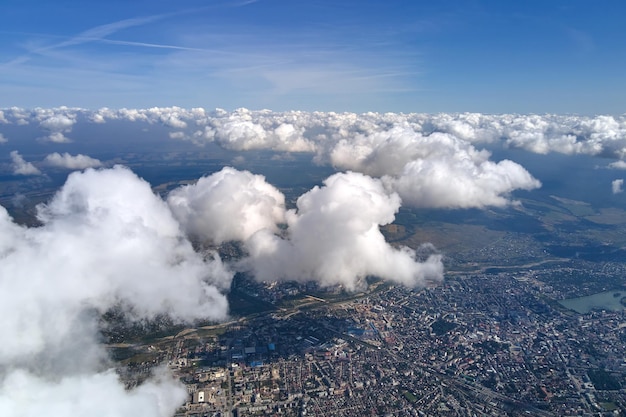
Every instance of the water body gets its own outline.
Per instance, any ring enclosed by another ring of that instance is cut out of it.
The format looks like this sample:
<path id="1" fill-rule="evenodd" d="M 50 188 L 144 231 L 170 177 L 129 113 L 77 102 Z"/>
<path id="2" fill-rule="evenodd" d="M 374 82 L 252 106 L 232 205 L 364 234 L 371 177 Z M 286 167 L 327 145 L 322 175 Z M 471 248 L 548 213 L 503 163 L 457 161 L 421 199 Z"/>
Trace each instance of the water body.
<path id="1" fill-rule="evenodd" d="M 626 303 L 626 291 L 622 290 L 615 290 L 594 294 L 589 296 L 567 299 L 559 301 L 560 304 L 569 309 L 576 311 L 577 313 L 584 314 L 588 313 L 593 310 L 603 310 L 620 311 L 626 308 L 625 303 Z"/>

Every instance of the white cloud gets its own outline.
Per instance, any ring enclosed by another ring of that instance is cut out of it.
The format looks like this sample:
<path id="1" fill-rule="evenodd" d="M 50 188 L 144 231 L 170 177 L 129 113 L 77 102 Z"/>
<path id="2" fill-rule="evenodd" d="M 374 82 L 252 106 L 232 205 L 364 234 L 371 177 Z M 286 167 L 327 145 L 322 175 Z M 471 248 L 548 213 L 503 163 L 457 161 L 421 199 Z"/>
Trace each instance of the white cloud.
<path id="1" fill-rule="evenodd" d="M 314 144 L 302 137 L 302 131 L 297 129 L 292 124 L 280 124 L 274 128 L 270 128 L 266 130 L 266 127 L 248 120 L 242 120 L 238 118 L 234 118 L 206 132 L 207 137 L 212 139 L 211 136 L 221 145 L 228 149 L 239 150 L 249 150 L 270 149 L 278 151 L 299 152 L 311 152 L 315 149 Z"/>
<path id="2" fill-rule="evenodd" d="M 397 191 L 402 197 L 406 204 L 418 207 L 455 208 L 483 208 L 487 206 L 504 206 L 512 202 L 507 197 L 510 192 L 518 189 L 531 190 L 541 186 L 540 182 L 534 178 L 520 165 L 508 160 L 504 160 L 497 163 L 485 160 L 481 161 L 474 161 L 467 159 L 436 159 L 421 159 L 409 162 L 399 176 L 387 176 L 383 177 L 384 182 L 392 189 Z"/>
<path id="3" fill-rule="evenodd" d="M 30 162 L 26 162 L 22 156 L 20 155 L 18 151 L 12 151 L 10 154 L 12 162 L 13 173 L 17 175 L 40 175 L 41 171 L 37 168 Z"/>
<path id="4" fill-rule="evenodd" d="M 188 234 L 217 243 L 233 240 L 244 241 L 261 229 L 267 229 L 271 232 L 277 232 L 277 223 L 284 223 L 285 201 L 283 194 L 277 189 L 266 182 L 263 176 L 253 174 L 247 171 L 238 171 L 232 168 L 227 167 L 209 176 L 200 178 L 195 184 L 181 187 L 172 191 L 169 195 L 167 201 L 172 211 Z"/>
<path id="5" fill-rule="evenodd" d="M 618 160 L 609 164 L 609 168 L 616 169 L 626 169 L 626 161 L 622 160 Z"/>
<path id="6" fill-rule="evenodd" d="M 0 144 L 7 143 L 8 141 L 8 140 L 1 132 L 0 134 Z"/>
<path id="7" fill-rule="evenodd" d="M 56 115 L 53 115 L 41 121 L 40 126 L 46 129 L 53 131 L 66 131 L 72 128 L 75 123 L 75 119 L 71 118 L 66 115 L 60 114 Z"/>
<path id="8" fill-rule="evenodd" d="M 270 150 L 282 152 L 308 152 L 314 154 L 315 162 L 331 164 L 340 170 L 353 170 L 384 179 L 386 184 L 399 192 L 405 202 L 414 205 L 440 207 L 482 207 L 492 205 L 500 206 L 509 203 L 509 194 L 518 189 L 532 189 L 541 185 L 523 167 L 511 161 L 490 162 L 490 153 L 475 148 L 475 144 L 483 142 L 493 143 L 500 139 L 505 146 L 523 146 L 538 152 L 546 152 L 553 149 L 563 152 L 599 152 L 596 145 L 583 146 L 574 135 L 563 133 L 570 127 L 555 128 L 559 124 L 546 116 L 493 116 L 470 113 L 447 115 L 352 113 L 290 112 L 276 113 L 268 110 L 254 111 L 238 109 L 230 113 L 219 109 L 209 113 L 201 109 L 188 110 L 176 107 L 163 108 L 110 110 L 101 109 L 89 118 L 99 122 L 105 119 L 122 119 L 166 124 L 176 130 L 170 132 L 170 138 L 191 140 L 195 143 L 216 142 L 224 148 L 241 151 L 254 150 Z M 602 118 L 593 125 L 596 130 L 616 127 Z M 551 134 L 549 143 L 542 140 Z M 445 182 L 447 192 L 441 189 Z"/>
<path id="9" fill-rule="evenodd" d="M 178 131 L 174 132 L 170 132 L 168 136 L 172 139 L 185 139 L 186 136 L 184 132 Z"/>
<path id="10" fill-rule="evenodd" d="M 406 204 L 422 207 L 466 208 L 471 207 L 502 206 L 509 203 L 508 194 L 517 189 L 535 189 L 541 184 L 521 166 L 511 161 L 506 160 L 496 163 L 489 160 L 489 152 L 477 150 L 474 146 L 449 134 L 441 133 L 434 133 L 424 136 L 407 127 L 394 127 L 390 130 L 369 135 L 357 135 L 351 139 L 342 139 L 328 149 L 328 157 L 318 155 L 318 159 L 327 157 L 333 165 L 339 168 L 355 170 L 384 178 L 385 185 L 398 192 Z"/>
<path id="11" fill-rule="evenodd" d="M 139 114 L 142 119 L 153 123 L 173 118 L 182 120 L 188 125 L 204 126 L 202 134 L 205 140 L 216 141 L 226 148 L 237 150 L 264 149 L 295 152 L 316 152 L 328 145 L 344 140 L 349 140 L 356 135 L 371 136 L 377 134 L 385 134 L 395 128 L 410 130 L 425 137 L 435 133 L 445 133 L 465 142 L 494 144 L 500 142 L 504 146 L 521 148 L 537 153 L 557 152 L 567 154 L 610 155 L 618 157 L 626 151 L 626 116 L 599 116 L 517 115 L 513 114 L 491 115 L 472 113 L 448 114 L 344 113 L 302 112 L 298 111 L 278 112 L 238 109 L 230 113 L 219 109 L 210 113 L 195 109 L 191 111 L 178 108 L 153 108 L 148 110 L 120 111 L 109 117 L 136 120 Z"/>
<path id="12" fill-rule="evenodd" d="M 164 313 L 178 320 L 206 319 L 221 320 L 227 316 L 227 301 L 222 291 L 229 287 L 232 276 L 216 255 L 196 253 L 184 235 L 165 202 L 152 192 L 150 185 L 125 168 L 117 167 L 108 170 L 76 172 L 69 175 L 66 183 L 48 204 L 37 207 L 42 226 L 34 228 L 21 227 L 14 223 L 4 208 L 0 207 L 0 282 L 0 330 L 4 336 L 0 348 L 0 415 L 37 415 L 43 410 L 47 415 L 60 416 L 80 414 L 130 416 L 138 415 L 167 416 L 185 399 L 184 391 L 173 382 L 165 379 L 153 380 L 131 391 L 126 391 L 113 372 L 106 370 L 105 350 L 97 343 L 96 314 L 120 305 L 136 318 L 151 318 Z"/>
<path id="13" fill-rule="evenodd" d="M 99 167 L 102 165 L 101 161 L 82 154 L 78 154 L 73 156 L 66 152 L 62 154 L 56 152 L 46 156 L 44 162 L 51 166 L 75 170 L 82 170 L 82 169 Z"/>
<path id="14" fill-rule="evenodd" d="M 77 121 L 77 113 L 85 111 L 78 109 L 69 109 L 65 107 L 59 107 L 61 108 L 49 109 L 43 109 L 39 108 L 34 110 L 34 117 L 39 123 L 40 127 L 50 132 L 50 133 L 43 139 L 54 143 L 68 143 L 72 141 L 64 134 L 71 131 L 74 125 Z"/>
<path id="15" fill-rule="evenodd" d="M 113 371 L 79 375 L 65 376 L 51 379 L 22 370 L 12 370 L 0 382 L 0 415 L 9 416 L 31 417 L 44 415 L 51 417 L 83 416 L 85 415 L 115 417 L 149 416 L 154 417 L 171 417 L 179 405 L 185 401 L 187 394 L 183 386 L 164 376 L 144 383 L 131 391 L 126 391 Z"/>
<path id="16" fill-rule="evenodd" d="M 621 193 L 623 192 L 623 188 L 624 180 L 622 179 L 617 179 L 613 181 L 612 182 L 612 193 L 615 194 Z"/>
<path id="17" fill-rule="evenodd" d="M 46 137 L 45 140 L 55 143 L 69 143 L 72 141 L 61 132 L 53 132 Z"/>
<path id="18" fill-rule="evenodd" d="M 27 110 L 16 108 L 2 110 L 8 123 L 36 122 L 48 131 L 47 140 L 61 142 L 68 141 L 67 133 L 79 119 L 102 123 L 110 119 L 159 124 L 172 128 L 170 135 L 173 139 L 189 140 L 199 145 L 212 141 L 227 149 L 242 151 L 253 150 L 270 150 L 278 152 L 307 152 L 313 154 L 315 162 L 331 164 L 342 170 L 350 169 L 385 179 L 388 185 L 397 184 L 404 200 L 414 205 L 418 198 L 408 194 L 409 190 L 424 190 L 429 184 L 436 185 L 436 181 L 415 177 L 417 173 L 439 172 L 447 166 L 454 175 L 447 175 L 473 190 L 468 193 L 456 193 L 458 201 L 450 201 L 450 207 L 482 207 L 493 204 L 500 205 L 509 202 L 509 194 L 517 189 L 532 189 L 539 185 L 521 166 L 504 161 L 492 161 L 490 155 L 481 150 L 480 146 L 518 148 L 541 154 L 552 153 L 598 155 L 619 159 L 626 158 L 626 116 L 595 116 L 525 115 L 513 114 L 493 115 L 473 113 L 435 114 L 305 112 L 299 111 L 274 112 L 267 110 L 253 111 L 241 108 L 231 112 L 220 109 L 206 112 L 203 108 L 188 109 L 173 107 L 115 110 L 104 108 L 94 111 L 62 108 Z M 501 181 L 485 179 L 494 174 L 502 174 L 506 177 Z M 430 197 L 420 201 L 433 201 L 437 190 L 428 190 Z M 619 168 L 621 163 L 615 162 L 610 167 Z"/>
<path id="19" fill-rule="evenodd" d="M 315 280 L 324 286 L 340 284 L 349 290 L 354 290 L 362 286 L 365 276 L 373 275 L 410 286 L 422 285 L 425 281 L 442 279 L 443 269 L 440 255 L 431 255 L 423 263 L 417 260 L 415 251 L 404 247 L 398 249 L 388 245 L 378 227 L 392 222 L 400 205 L 400 197 L 394 193 L 388 194 L 381 181 L 359 173 L 350 172 L 333 175 L 326 180 L 323 187 L 316 187 L 300 197 L 297 202 L 298 211 L 292 210 L 287 213 L 287 228 L 283 237 L 273 234 L 266 229 L 260 230 L 245 243 L 251 257 L 245 261 L 245 266 L 253 271 L 257 279 L 266 280 L 284 279 L 291 280 Z"/>

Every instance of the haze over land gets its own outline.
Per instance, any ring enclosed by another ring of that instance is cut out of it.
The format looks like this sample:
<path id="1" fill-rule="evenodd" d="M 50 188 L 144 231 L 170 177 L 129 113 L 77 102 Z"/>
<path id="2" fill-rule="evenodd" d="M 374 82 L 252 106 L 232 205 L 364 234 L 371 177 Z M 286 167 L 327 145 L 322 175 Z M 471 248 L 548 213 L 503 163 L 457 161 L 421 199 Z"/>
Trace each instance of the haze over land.
<path id="1" fill-rule="evenodd" d="M 471 227 L 489 215 L 502 220 L 503 228 L 537 230 L 542 234 L 574 237 L 562 247 L 551 241 L 555 253 L 579 252 L 582 233 L 576 216 L 541 205 L 556 201 L 594 226 L 586 237 L 618 254 L 624 242 L 606 226 L 625 224 L 626 116 L 624 110 L 622 3 L 613 0 L 598 8 L 579 1 L 509 5 L 493 2 L 428 4 L 424 2 L 318 2 L 303 4 L 262 1 L 240 2 L 182 2 L 173 10 L 170 5 L 116 2 L 86 10 L 77 3 L 0 6 L 0 233 L 0 415 L 172 415 L 188 394 L 165 370 L 132 390 L 125 390 L 101 341 L 98 317 L 112 310 L 122 310 L 130 320 L 149 320 L 168 315 L 175 323 L 229 319 L 227 296 L 235 273 L 244 272 L 261 281 L 317 282 L 321 287 L 339 285 L 349 293 L 364 290 L 368 276 L 414 289 L 445 280 L 446 253 L 437 243 L 455 248 L 452 238 L 419 226 L 434 218 L 457 218 Z M 234 242 L 242 257 L 223 259 L 220 250 Z"/>

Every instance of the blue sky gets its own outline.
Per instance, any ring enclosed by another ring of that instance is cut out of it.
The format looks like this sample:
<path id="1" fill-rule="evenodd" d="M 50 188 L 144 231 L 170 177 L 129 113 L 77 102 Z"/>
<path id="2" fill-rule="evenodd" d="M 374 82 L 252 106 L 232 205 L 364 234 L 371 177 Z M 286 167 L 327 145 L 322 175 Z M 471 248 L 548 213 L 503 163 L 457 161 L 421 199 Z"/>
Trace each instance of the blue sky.
<path id="1" fill-rule="evenodd" d="M 0 107 L 75 106 L 88 108 L 173 106 L 235 109 L 240 108 L 283 110 L 439 112 L 623 114 L 626 110 L 626 31 L 623 26 L 626 4 L 621 1 L 365 1 L 224 0 L 218 1 L 90 1 L 4 0 L 0 6 Z"/>

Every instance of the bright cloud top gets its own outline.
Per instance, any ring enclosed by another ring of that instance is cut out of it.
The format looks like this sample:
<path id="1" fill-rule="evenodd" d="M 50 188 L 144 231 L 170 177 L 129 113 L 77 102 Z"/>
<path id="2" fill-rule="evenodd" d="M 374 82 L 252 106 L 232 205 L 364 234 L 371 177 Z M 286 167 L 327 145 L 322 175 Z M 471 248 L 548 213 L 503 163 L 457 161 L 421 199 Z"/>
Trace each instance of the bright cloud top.
<path id="1" fill-rule="evenodd" d="M 623 188 L 624 180 L 622 179 L 617 179 L 613 181 L 612 182 L 612 193 L 614 194 L 618 194 L 623 192 Z"/>
<path id="2" fill-rule="evenodd" d="M 30 162 L 25 161 L 18 151 L 11 151 L 10 155 L 12 162 L 13 174 L 18 175 L 40 175 L 41 171 L 37 168 Z"/>
<path id="3" fill-rule="evenodd" d="M 520 147 L 539 153 L 553 152 L 612 156 L 618 158 L 626 154 L 626 119 L 603 116 L 588 119 L 583 117 L 461 114 L 408 114 L 292 112 L 251 111 L 244 109 L 228 112 L 219 109 L 209 113 L 202 108 L 187 109 L 171 107 L 163 108 L 110 110 L 106 108 L 93 112 L 85 110 L 63 108 L 46 111 L 41 110 L 5 109 L 5 117 L 9 123 L 26 123 L 30 120 L 60 118 L 89 123 L 105 123 L 110 120 L 163 125 L 168 128 L 171 140 L 188 140 L 200 146 L 206 143 L 216 143 L 227 149 L 236 151 L 267 150 L 278 152 L 310 153 L 316 163 L 333 165 L 337 170 L 351 170 L 382 178 L 391 191 L 398 192 L 406 204 L 423 207 L 464 208 L 472 207 L 503 206 L 511 203 L 510 194 L 516 190 L 533 190 L 541 185 L 524 167 L 512 161 L 492 161 L 490 153 L 478 146 Z"/>
<path id="4" fill-rule="evenodd" d="M 287 211 L 287 228 L 283 236 L 274 235 L 264 228 L 254 235 L 245 243 L 251 257 L 245 261 L 258 279 L 267 280 L 282 279 L 315 280 L 324 286 L 339 284 L 352 291 L 362 286 L 364 277 L 373 275 L 411 286 L 423 285 L 428 280 L 440 280 L 444 274 L 440 255 L 431 255 L 423 262 L 417 261 L 415 251 L 408 248 L 397 249 L 388 245 L 378 227 L 393 222 L 396 213 L 400 206 L 400 198 L 396 193 L 387 193 L 381 181 L 359 173 L 350 172 L 333 175 L 326 180 L 323 187 L 315 187 L 297 200 L 297 210 Z"/>
<path id="5" fill-rule="evenodd" d="M 53 109 L 55 110 L 45 109 L 34 109 L 34 117 L 39 123 L 40 127 L 48 131 L 49 133 L 45 140 L 56 143 L 64 143 L 71 142 L 71 139 L 65 136 L 65 133 L 69 133 L 76 122 L 76 114 L 74 110 L 66 108 Z"/>
<path id="6" fill-rule="evenodd" d="M 208 240 L 216 244 L 234 240 L 244 241 L 261 229 L 266 229 L 272 232 L 278 232 L 277 223 L 284 223 L 285 207 L 285 197 L 279 190 L 266 182 L 263 176 L 253 174 L 247 171 L 240 171 L 227 167 L 209 176 L 200 178 L 195 184 L 181 187 L 172 191 L 169 195 L 167 201 L 172 211 L 189 235 Z"/>
<path id="7" fill-rule="evenodd" d="M 489 160 L 489 152 L 476 150 L 474 146 L 447 133 L 434 133 L 424 136 L 406 127 L 395 127 L 388 131 L 367 135 L 360 134 L 350 139 L 343 139 L 332 146 L 327 157 L 334 166 L 344 169 L 350 169 L 381 177 L 389 188 L 399 193 L 405 203 L 413 206 L 424 207 L 465 208 L 470 207 L 503 206 L 509 203 L 507 195 L 518 188 L 528 190 L 540 187 L 540 182 L 535 179 L 519 164 L 506 160 L 495 163 Z"/>
<path id="8" fill-rule="evenodd" d="M 362 286 L 364 277 L 371 275 L 413 286 L 422 285 L 427 279 L 438 280 L 442 278 L 443 270 L 440 255 L 432 255 L 424 263 L 417 261 L 415 251 L 407 248 L 396 249 L 387 244 L 378 227 L 393 222 L 401 201 L 396 193 L 388 192 L 381 181 L 362 174 L 351 172 L 332 176 L 326 180 L 324 187 L 315 187 L 297 200 L 297 210 L 285 211 L 284 195 L 265 181 L 264 177 L 226 167 L 217 173 L 202 178 L 196 183 L 173 190 L 166 199 L 173 212 L 190 235 L 217 244 L 228 241 L 242 241 L 249 255 L 241 261 L 239 267 L 252 272 L 257 279 L 270 281 L 279 280 L 316 281 L 323 286 L 340 284 L 350 291 Z M 281 223 L 287 227 L 278 228 Z"/>
<path id="9" fill-rule="evenodd" d="M 73 156 L 66 152 L 62 154 L 56 152 L 46 156 L 44 162 L 53 167 L 75 170 L 80 170 L 88 168 L 96 168 L 102 166 L 102 162 L 97 159 L 81 154 L 78 154 Z"/>
<path id="10" fill-rule="evenodd" d="M 66 107 L 30 110 L 15 107 L 2 110 L 4 124 L 22 124 L 35 123 L 51 132 L 66 132 L 81 121 L 104 124 L 108 119 L 162 124 L 174 130 L 175 138 L 184 138 L 200 144 L 204 142 L 216 142 L 228 149 L 239 150 L 262 149 L 291 152 L 317 152 L 331 149 L 332 144 L 361 135 L 374 138 L 381 134 L 380 140 L 396 132 L 410 130 L 422 136 L 428 136 L 434 133 L 446 133 L 457 139 L 475 144 L 500 143 L 504 146 L 520 148 L 543 154 L 553 152 L 568 154 L 602 155 L 618 158 L 626 157 L 626 115 L 616 116 L 601 115 L 592 117 L 586 116 L 505 114 L 497 115 L 474 113 L 362 113 L 306 112 L 300 111 L 274 112 L 267 110 L 253 111 L 241 108 L 231 112 L 223 110 L 207 111 L 203 108 L 157 107 L 146 109 L 115 109 L 103 108 L 95 111 Z"/>

